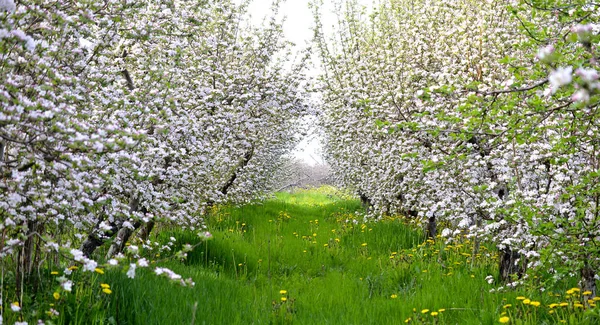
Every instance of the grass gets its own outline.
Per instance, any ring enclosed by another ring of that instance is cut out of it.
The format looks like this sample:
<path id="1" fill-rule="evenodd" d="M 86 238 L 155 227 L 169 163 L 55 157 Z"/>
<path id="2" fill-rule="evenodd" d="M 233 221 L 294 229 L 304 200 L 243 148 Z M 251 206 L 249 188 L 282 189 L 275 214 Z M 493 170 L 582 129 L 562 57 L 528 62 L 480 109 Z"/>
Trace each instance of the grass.
<path id="1" fill-rule="evenodd" d="M 168 242 L 173 237 L 177 246 L 199 243 L 184 262 L 172 261 L 160 265 L 195 281 L 195 287 L 181 287 L 153 274 L 150 268 L 138 269 L 136 279 L 132 280 L 117 271 L 95 276 L 89 283 L 91 302 L 101 301 L 102 310 L 90 307 L 89 311 L 96 313 L 92 321 L 65 308 L 87 308 L 74 298 L 65 301 L 58 323 L 143 324 L 396 324 L 405 322 L 427 324 L 498 324 L 501 317 L 508 317 L 512 324 L 553 324 L 563 322 L 571 324 L 594 324 L 600 321 L 598 308 L 577 307 L 584 297 L 581 292 L 566 291 L 577 282 L 566 283 L 560 288 L 543 292 L 526 287 L 500 292 L 489 292 L 499 285 L 487 283 L 486 277 L 497 274 L 497 252 L 484 244 L 476 255 L 473 251 L 473 243 L 463 237 L 448 245 L 442 240 L 426 240 L 423 230 L 405 219 L 388 217 L 378 222 L 365 222 L 354 212 L 360 210 L 360 203 L 329 188 L 289 193 L 278 193 L 272 200 L 239 207 L 220 207 L 214 209 L 207 220 L 213 238 L 202 243 L 194 233 L 172 229 L 164 229 L 157 233 L 157 241 Z M 102 294 L 99 283 L 110 283 L 112 294 Z M 548 306 L 565 301 L 567 306 Z"/>

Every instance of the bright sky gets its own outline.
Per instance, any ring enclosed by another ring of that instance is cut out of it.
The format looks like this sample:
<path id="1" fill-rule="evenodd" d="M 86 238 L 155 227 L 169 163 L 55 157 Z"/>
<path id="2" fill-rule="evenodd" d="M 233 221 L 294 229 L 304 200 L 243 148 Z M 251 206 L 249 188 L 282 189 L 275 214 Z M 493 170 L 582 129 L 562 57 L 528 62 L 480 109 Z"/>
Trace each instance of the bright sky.
<path id="1" fill-rule="evenodd" d="M 286 18 L 284 25 L 284 33 L 287 39 L 296 44 L 297 48 L 305 48 L 313 35 L 312 27 L 314 26 L 313 14 L 308 4 L 313 0 L 287 0 L 282 5 L 280 9 L 280 14 Z M 310 165 L 321 164 L 325 163 L 320 153 L 321 149 L 320 140 L 317 136 L 309 136 L 298 145 L 293 154 L 297 158 Z M 264 17 L 270 15 L 271 0 L 254 0 L 250 5 L 249 12 L 252 17 L 253 24 L 259 24 L 263 21 Z M 323 15 L 321 18 L 326 32 L 330 32 L 330 28 L 337 20 L 336 16 L 333 12 L 334 7 L 329 0 L 324 0 L 324 6 L 321 12 Z M 368 6 L 372 5 L 374 0 L 361 0 L 358 2 Z"/>

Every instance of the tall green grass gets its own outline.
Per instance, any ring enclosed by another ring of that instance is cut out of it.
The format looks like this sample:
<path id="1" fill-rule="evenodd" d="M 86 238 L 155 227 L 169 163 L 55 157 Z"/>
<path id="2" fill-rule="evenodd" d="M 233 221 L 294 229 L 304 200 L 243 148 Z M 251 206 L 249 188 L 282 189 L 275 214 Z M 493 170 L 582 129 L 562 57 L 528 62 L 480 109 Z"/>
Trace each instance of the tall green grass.
<path id="1" fill-rule="evenodd" d="M 493 248 L 484 245 L 476 256 L 470 242 L 463 238 L 449 246 L 441 240 L 427 242 L 421 229 L 400 218 L 385 218 L 378 222 L 365 222 L 354 213 L 361 208 L 357 200 L 340 195 L 328 188 L 277 194 L 273 199 L 240 207 L 218 207 L 207 219 L 213 239 L 201 243 L 193 233 L 176 230 L 161 230 L 158 240 L 167 241 L 173 236 L 179 245 L 200 243 L 184 263 L 174 262 L 162 264 L 185 277 L 192 277 L 196 283 L 194 287 L 180 287 L 152 274 L 151 269 L 139 269 L 135 280 L 127 279 L 122 273 L 103 274 L 102 282 L 110 283 L 112 291 L 105 316 L 105 323 L 135 324 L 399 324 L 407 321 L 413 323 L 468 324 L 497 324 L 501 316 L 508 316 L 513 323 L 552 324 L 564 320 L 570 324 L 594 323 L 599 319 L 597 309 L 592 308 L 585 312 L 577 310 L 570 301 L 570 311 L 549 313 L 548 304 L 566 299 L 538 291 L 510 291 L 491 293 L 498 285 L 486 283 L 485 277 L 497 274 L 497 255 Z M 541 302 L 540 308 L 526 305 L 515 298 L 522 295 Z"/>

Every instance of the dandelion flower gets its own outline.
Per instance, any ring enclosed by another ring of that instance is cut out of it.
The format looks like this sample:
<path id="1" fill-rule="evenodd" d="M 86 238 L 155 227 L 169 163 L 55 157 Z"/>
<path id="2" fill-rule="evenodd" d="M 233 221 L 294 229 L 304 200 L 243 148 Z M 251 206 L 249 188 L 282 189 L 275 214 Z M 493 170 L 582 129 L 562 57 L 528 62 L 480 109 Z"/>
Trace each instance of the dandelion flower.
<path id="1" fill-rule="evenodd" d="M 392 294 L 390 297 L 393 299 L 396 299 L 398 296 L 396 294 Z"/>
<path id="2" fill-rule="evenodd" d="M 432 313 L 431 311 L 431 316 L 435 316 L 434 317 L 438 315 L 439 313 L 434 311 Z"/>
<path id="3" fill-rule="evenodd" d="M 19 302 L 13 302 L 10 307 L 13 312 L 17 312 L 21 310 L 21 308 L 19 304 Z"/>
<path id="4" fill-rule="evenodd" d="M 364 247 L 367 246 L 367 243 L 362 243 L 361 247 L 362 246 Z"/>
<path id="5" fill-rule="evenodd" d="M 108 288 L 103 288 L 102 291 L 103 292 L 106 294 L 111 294 L 112 292 L 112 290 Z"/>
<path id="6" fill-rule="evenodd" d="M 52 275 L 57 275 L 60 273 L 56 271 L 52 271 L 51 274 Z"/>
<path id="7" fill-rule="evenodd" d="M 583 308 L 584 307 L 583 304 L 577 303 L 575 303 L 574 306 L 576 308 Z"/>
<path id="8" fill-rule="evenodd" d="M 590 295 L 593 293 L 590 291 L 585 291 L 581 294 L 586 295 Z"/>
<path id="9" fill-rule="evenodd" d="M 520 300 L 525 300 L 526 298 L 527 297 L 519 296 L 515 299 Z"/>
<path id="10" fill-rule="evenodd" d="M 510 318 L 508 316 L 504 316 L 500 318 L 499 321 L 501 323 L 506 324 L 504 323 L 508 323 L 510 322 Z"/>
<path id="11" fill-rule="evenodd" d="M 281 301 L 284 302 L 288 301 L 287 300 L 287 298 L 285 297 L 281 297 Z"/>
<path id="12" fill-rule="evenodd" d="M 104 289 L 110 288 L 110 285 L 105 283 L 101 283 L 100 286 Z"/>
<path id="13" fill-rule="evenodd" d="M 95 268 L 95 269 L 94 271 L 99 274 L 104 274 L 104 271 L 103 270 L 99 268 Z"/>
<path id="14" fill-rule="evenodd" d="M 538 301 L 531 301 L 530 305 L 537 307 L 539 307 L 541 303 Z"/>
<path id="15" fill-rule="evenodd" d="M 439 308 L 438 312 L 441 313 L 445 311 L 447 309 L 442 309 L 444 308 L 440 309 Z"/>
<path id="16" fill-rule="evenodd" d="M 280 294 L 285 295 L 283 294 L 287 294 L 287 291 L 285 290 L 280 290 Z"/>
<path id="17" fill-rule="evenodd" d="M 527 305 L 531 303 L 531 300 L 530 299 L 526 299 L 522 301 L 522 303 Z"/>
<path id="18" fill-rule="evenodd" d="M 429 312 L 429 309 L 424 309 L 420 312 L 423 314 L 425 314 Z"/>
<path id="19" fill-rule="evenodd" d="M 58 292 L 54 292 L 53 295 L 54 299 L 56 300 L 60 299 L 60 294 Z"/>
<path id="20" fill-rule="evenodd" d="M 512 307 L 512 304 L 507 304 L 502 307 L 504 308 L 508 308 Z"/>

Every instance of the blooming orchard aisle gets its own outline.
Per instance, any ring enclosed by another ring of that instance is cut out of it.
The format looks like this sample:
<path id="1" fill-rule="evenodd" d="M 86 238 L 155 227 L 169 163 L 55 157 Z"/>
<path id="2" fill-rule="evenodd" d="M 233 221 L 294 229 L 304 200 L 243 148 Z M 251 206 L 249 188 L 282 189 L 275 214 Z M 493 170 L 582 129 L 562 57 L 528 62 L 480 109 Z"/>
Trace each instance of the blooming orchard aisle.
<path id="1" fill-rule="evenodd" d="M 182 323 L 206 319 L 222 323 L 293 323 L 297 315 L 318 315 L 323 309 L 310 309 L 309 301 L 347 312 L 349 318 L 330 316 L 344 323 L 395 321 L 430 323 L 548 322 L 597 323 L 600 317 L 595 307 L 600 269 L 600 85 L 599 76 L 600 4 L 592 1 L 568 0 L 380 0 L 367 10 L 356 0 L 334 0 L 337 18 L 332 32 L 327 32 L 323 0 L 310 1 L 314 21 L 312 49 L 292 54 L 292 44 L 284 38 L 278 0 L 261 25 L 252 25 L 248 15 L 249 1 L 227 0 L 0 0 L 0 324 L 119 323 L 128 307 L 135 309 L 145 287 L 160 286 L 162 276 L 194 293 L 194 275 L 208 278 L 231 275 L 223 280 L 242 293 L 239 281 L 251 281 L 256 294 L 245 293 L 253 319 L 212 317 L 211 309 L 191 304 Z M 333 190 L 311 204 L 288 197 L 270 202 L 288 163 L 290 153 L 308 129 L 307 117 L 318 119 L 325 155 L 337 185 L 361 199 L 363 206 Z M 309 219 L 309 231 L 331 221 L 327 241 L 319 231 L 292 234 L 308 248 L 289 254 L 317 254 L 308 271 L 293 263 L 269 264 L 286 245 L 282 240 L 286 222 L 295 218 L 286 208 L 303 207 L 324 218 Z M 383 305 L 359 309 L 358 304 L 332 293 L 314 301 L 287 287 L 273 288 L 275 275 L 281 276 L 279 286 L 297 276 Z M 464 297 L 464 303 L 451 306 L 471 312 L 453 314 L 423 288 L 441 286 L 454 272 L 456 262 L 469 277 L 444 287 L 449 297 Z M 265 203 L 263 230 L 254 229 L 240 216 L 230 236 L 219 222 L 231 222 L 231 216 L 221 212 L 255 210 L 259 201 Z M 251 242 L 261 255 L 251 262 L 234 250 L 210 251 L 211 245 L 232 245 L 248 231 L 267 240 Z M 348 243 L 335 232 L 368 233 L 379 227 L 390 227 L 376 259 L 369 241 Z M 315 81 L 306 76 L 312 59 L 320 61 L 321 76 Z M 193 267 L 172 262 L 203 253 L 204 262 Z M 319 281 L 335 268 L 336 289 Z M 387 300 L 415 301 L 412 312 Z M 116 295 L 116 283 L 131 283 L 131 291 Z M 484 304 L 466 297 L 477 294 L 493 300 Z M 446 259 L 450 250 L 467 260 Z M 359 255 L 338 255 L 341 246 Z M 469 279 L 487 279 L 490 283 L 466 284 Z M 268 204 L 283 204 L 273 216 Z M 544 295 L 568 292 L 555 301 Z M 133 323 L 152 322 L 130 314 Z M 161 309 L 166 323 L 174 311 Z M 427 273 L 425 283 L 410 279 Z M 348 210 L 336 211 L 341 200 Z M 518 302 L 512 301 L 517 292 L 524 294 Z M 344 259 L 359 259 L 349 266 Z"/>

